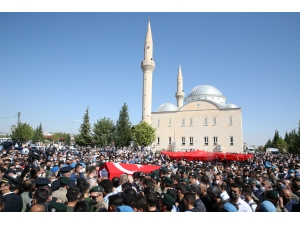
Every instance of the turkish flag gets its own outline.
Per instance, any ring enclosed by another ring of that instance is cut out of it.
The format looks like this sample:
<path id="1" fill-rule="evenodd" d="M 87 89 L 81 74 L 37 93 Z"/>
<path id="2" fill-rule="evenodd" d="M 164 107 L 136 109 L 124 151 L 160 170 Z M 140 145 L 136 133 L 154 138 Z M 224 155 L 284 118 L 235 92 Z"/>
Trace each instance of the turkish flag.
<path id="1" fill-rule="evenodd" d="M 108 174 L 108 178 L 111 180 L 114 177 L 119 177 L 123 174 L 126 174 L 131 175 L 135 172 L 139 172 L 150 173 L 155 170 L 157 170 L 161 167 L 159 166 L 145 165 L 135 164 L 115 163 L 105 162 L 107 163 L 102 164 L 98 172 L 98 178 L 102 177 L 101 176 L 101 171 L 102 171 L 106 170 Z"/>
<path id="2" fill-rule="evenodd" d="M 237 161 L 240 161 L 247 160 L 254 157 L 253 156 L 252 154 L 235 154 L 231 153 L 213 152 L 206 152 L 203 150 L 195 150 L 197 151 L 189 152 L 166 152 L 164 151 L 160 153 L 167 155 L 171 158 L 179 159 L 184 158 L 190 160 L 195 160 L 195 159 L 203 161 L 212 161 L 216 159 L 239 160 Z"/>

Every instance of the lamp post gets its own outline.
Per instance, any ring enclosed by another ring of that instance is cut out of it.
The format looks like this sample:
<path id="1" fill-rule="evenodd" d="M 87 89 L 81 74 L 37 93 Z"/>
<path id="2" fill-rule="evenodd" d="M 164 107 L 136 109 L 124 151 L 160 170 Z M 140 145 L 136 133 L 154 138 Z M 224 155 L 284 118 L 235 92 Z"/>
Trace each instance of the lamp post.
<path id="1" fill-rule="evenodd" d="M 78 122 L 80 120 L 71 120 L 67 118 L 66 119 L 66 120 L 72 123 L 71 130 L 71 136 L 72 134 L 73 124 L 74 122 Z"/>

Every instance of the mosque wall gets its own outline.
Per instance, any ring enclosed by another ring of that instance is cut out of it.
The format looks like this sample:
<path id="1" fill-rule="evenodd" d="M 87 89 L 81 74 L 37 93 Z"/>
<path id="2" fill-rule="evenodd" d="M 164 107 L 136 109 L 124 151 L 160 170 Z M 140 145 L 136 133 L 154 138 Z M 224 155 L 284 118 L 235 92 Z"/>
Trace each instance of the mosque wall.
<path id="1" fill-rule="evenodd" d="M 154 112 L 152 114 L 152 125 L 156 130 L 156 140 L 153 144 L 154 150 L 172 150 L 172 144 L 175 139 L 176 145 L 176 151 L 182 151 L 192 149 L 196 149 L 214 152 L 218 150 L 218 145 L 221 145 L 221 152 L 234 152 L 239 153 L 243 152 L 242 123 L 241 108 L 229 109 L 217 109 L 213 104 L 199 101 L 204 108 L 195 109 L 199 103 L 199 102 L 194 102 L 185 106 L 180 109 L 186 109 L 175 112 L 162 112 L 158 113 Z M 207 137 L 208 143 L 205 143 L 205 137 Z M 218 139 L 214 139 L 215 136 Z"/>

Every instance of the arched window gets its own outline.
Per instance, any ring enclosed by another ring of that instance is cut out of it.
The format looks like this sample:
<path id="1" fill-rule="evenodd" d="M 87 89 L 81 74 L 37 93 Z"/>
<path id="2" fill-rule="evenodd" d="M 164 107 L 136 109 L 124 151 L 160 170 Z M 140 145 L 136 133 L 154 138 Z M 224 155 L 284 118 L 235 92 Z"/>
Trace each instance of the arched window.
<path id="1" fill-rule="evenodd" d="M 217 121 L 216 117 L 213 117 L 213 125 L 217 125 Z"/>
<path id="2" fill-rule="evenodd" d="M 206 117 L 204 117 L 204 125 L 207 126 L 208 124 L 208 118 Z"/>

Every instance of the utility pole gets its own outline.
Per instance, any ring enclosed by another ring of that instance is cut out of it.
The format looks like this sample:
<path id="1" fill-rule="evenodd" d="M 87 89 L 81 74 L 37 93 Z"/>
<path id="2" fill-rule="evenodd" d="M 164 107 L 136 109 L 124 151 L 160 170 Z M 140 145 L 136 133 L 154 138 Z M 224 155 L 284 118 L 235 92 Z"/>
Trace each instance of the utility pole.
<path id="1" fill-rule="evenodd" d="M 20 123 L 20 114 L 22 113 L 18 112 L 18 126 Z"/>

